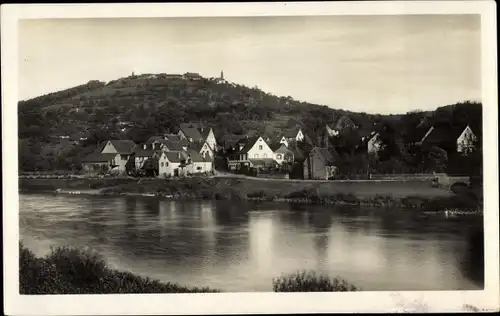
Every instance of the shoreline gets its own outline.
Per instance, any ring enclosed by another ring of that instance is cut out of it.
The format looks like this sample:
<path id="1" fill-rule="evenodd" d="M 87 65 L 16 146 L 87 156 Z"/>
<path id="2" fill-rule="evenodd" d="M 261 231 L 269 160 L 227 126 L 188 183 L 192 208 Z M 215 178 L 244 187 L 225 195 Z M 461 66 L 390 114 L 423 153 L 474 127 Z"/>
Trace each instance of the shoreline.
<path id="1" fill-rule="evenodd" d="M 358 207 L 419 210 L 430 212 L 445 212 L 450 215 L 462 215 L 482 213 L 477 202 L 466 197 L 457 195 L 448 190 L 431 188 L 429 184 L 423 181 L 393 181 L 383 184 L 378 181 L 372 182 L 366 181 L 350 182 L 318 181 L 318 182 L 263 181 L 245 178 L 214 177 L 210 178 L 188 178 L 176 180 L 158 179 L 133 179 L 127 178 L 85 179 L 19 179 L 19 193 L 40 193 L 95 196 L 122 196 L 153 197 L 170 200 L 243 200 L 247 201 L 298 204 L 325 205 L 348 205 Z"/>

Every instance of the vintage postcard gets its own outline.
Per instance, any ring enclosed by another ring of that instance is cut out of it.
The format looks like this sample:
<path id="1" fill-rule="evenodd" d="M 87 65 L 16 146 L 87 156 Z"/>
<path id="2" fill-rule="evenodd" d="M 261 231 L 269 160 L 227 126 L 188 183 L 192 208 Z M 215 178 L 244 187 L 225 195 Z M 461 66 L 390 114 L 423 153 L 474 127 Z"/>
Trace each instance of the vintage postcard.
<path id="1" fill-rule="evenodd" d="M 499 311 L 499 255 L 496 21 L 494 1 L 379 1 L 375 2 L 14 5 L 2 5 L 2 88 L 5 314 L 14 315 L 188 314 Z"/>

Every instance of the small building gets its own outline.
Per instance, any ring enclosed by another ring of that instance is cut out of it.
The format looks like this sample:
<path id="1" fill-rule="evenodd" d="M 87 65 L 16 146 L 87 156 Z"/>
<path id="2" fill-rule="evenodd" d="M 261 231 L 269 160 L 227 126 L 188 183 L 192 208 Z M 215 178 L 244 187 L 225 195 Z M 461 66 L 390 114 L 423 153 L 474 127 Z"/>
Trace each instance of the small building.
<path id="1" fill-rule="evenodd" d="M 273 151 L 273 158 L 280 166 L 284 163 L 293 163 L 294 161 L 294 155 L 293 151 L 288 148 L 285 144 L 281 143 L 277 143 L 270 145 L 270 146 Z"/>
<path id="2" fill-rule="evenodd" d="M 188 150 L 186 153 L 186 158 L 183 164 L 185 171 L 187 175 L 191 175 L 209 173 L 213 172 L 213 161 L 211 157 L 204 157 L 196 151 L 192 150 Z"/>
<path id="3" fill-rule="evenodd" d="M 184 160 L 185 160 L 185 156 L 180 152 L 162 152 L 159 158 L 159 171 L 158 173 L 159 177 L 168 177 L 179 176 L 182 174 L 181 165 Z"/>
<path id="4" fill-rule="evenodd" d="M 106 173 L 117 166 L 116 161 L 120 159 L 119 155 L 111 153 L 103 154 L 99 152 L 94 152 L 83 159 L 82 164 L 82 168 L 85 173 L 92 174 L 97 174 Z"/>
<path id="5" fill-rule="evenodd" d="M 131 140 L 109 140 L 101 151 L 100 154 L 113 154 L 117 155 L 114 161 L 115 166 L 118 167 L 119 172 L 125 172 L 127 163 L 129 159 L 133 153 L 135 148 L 135 143 Z"/>
<path id="6" fill-rule="evenodd" d="M 192 143 L 188 145 L 188 149 L 194 150 L 196 152 L 205 158 L 209 158 L 213 159 L 215 155 L 215 153 L 210 146 L 206 141 L 202 143 Z"/>
<path id="7" fill-rule="evenodd" d="M 335 166 L 336 154 L 326 149 L 327 148 L 314 147 L 309 153 L 303 164 L 304 179 L 318 179 L 327 180 L 333 177 L 337 171 L 337 167 Z"/>
<path id="8" fill-rule="evenodd" d="M 237 170 L 245 166 L 247 167 L 251 167 L 250 159 L 265 159 L 269 158 L 273 160 L 274 154 L 272 150 L 269 146 L 261 136 L 246 138 L 243 143 L 238 143 L 239 149 L 234 153 L 230 154 L 227 158 L 228 164 L 228 168 L 231 170 Z"/>
<path id="9" fill-rule="evenodd" d="M 375 132 L 374 132 L 368 137 L 367 146 L 367 152 L 371 154 L 378 154 L 379 151 L 383 148 L 383 144 L 379 133 Z"/>

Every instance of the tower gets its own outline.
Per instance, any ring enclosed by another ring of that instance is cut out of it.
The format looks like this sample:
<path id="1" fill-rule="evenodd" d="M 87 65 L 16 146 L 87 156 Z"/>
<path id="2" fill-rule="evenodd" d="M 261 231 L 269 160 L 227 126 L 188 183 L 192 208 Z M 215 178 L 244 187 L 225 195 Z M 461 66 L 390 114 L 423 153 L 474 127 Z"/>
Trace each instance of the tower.
<path id="1" fill-rule="evenodd" d="M 223 70 L 221 70 L 220 79 L 224 80 L 224 77 Z"/>

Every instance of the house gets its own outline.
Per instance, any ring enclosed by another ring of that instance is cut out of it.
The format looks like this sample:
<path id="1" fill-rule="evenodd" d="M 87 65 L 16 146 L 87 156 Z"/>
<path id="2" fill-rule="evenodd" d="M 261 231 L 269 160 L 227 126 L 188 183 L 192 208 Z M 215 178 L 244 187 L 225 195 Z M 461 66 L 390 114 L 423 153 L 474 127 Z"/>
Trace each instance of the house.
<path id="1" fill-rule="evenodd" d="M 159 177 L 168 177 L 179 176 L 182 174 L 181 165 L 185 159 L 184 153 L 180 152 L 167 152 L 163 151 L 159 158 L 159 166 L 158 173 Z"/>
<path id="2" fill-rule="evenodd" d="M 120 157 L 116 154 L 111 153 L 103 154 L 99 152 L 95 152 L 85 157 L 82 161 L 82 168 L 84 172 L 89 173 L 105 173 L 107 172 L 116 166 L 115 159 Z"/>
<path id="3" fill-rule="evenodd" d="M 244 143 L 239 143 L 239 149 L 234 153 L 229 155 L 227 159 L 228 163 L 229 170 L 237 170 L 244 166 L 251 167 L 259 167 L 271 165 L 277 165 L 277 163 L 274 159 L 274 152 L 260 135 L 256 137 L 245 138 Z"/>
<path id="4" fill-rule="evenodd" d="M 183 165 L 180 167 L 184 167 L 187 175 L 191 175 L 205 173 L 209 173 L 213 171 L 213 161 L 211 157 L 204 157 L 196 151 L 192 150 L 189 150 L 185 152 L 186 154 L 186 158 Z"/>
<path id="5" fill-rule="evenodd" d="M 137 170 L 143 168 L 146 161 L 152 158 L 153 157 L 158 155 L 157 151 L 150 149 L 143 149 L 143 147 L 139 146 L 137 146 L 132 156 L 133 158 L 133 168 Z"/>
<path id="6" fill-rule="evenodd" d="M 120 172 L 124 172 L 126 169 L 126 165 L 129 159 L 132 155 L 134 151 L 136 144 L 131 140 L 109 140 L 101 151 L 100 154 L 113 154 L 117 157 L 114 160 L 114 166 L 116 166 Z"/>
<path id="7" fill-rule="evenodd" d="M 448 124 L 436 124 L 430 128 L 419 143 L 422 146 L 436 146 L 442 148 L 448 153 L 458 152 L 459 153 L 468 153 L 474 148 L 477 137 L 470 127 L 469 125 L 463 126 L 452 126 Z"/>
<path id="8" fill-rule="evenodd" d="M 207 142 L 206 141 L 202 143 L 192 143 L 188 145 L 188 148 L 195 151 L 196 152 L 205 158 L 209 157 L 209 158 L 213 159 L 215 155 L 215 153 Z"/>
<path id="9" fill-rule="evenodd" d="M 338 155 L 334 151 L 330 151 L 326 148 L 314 147 L 309 153 L 303 164 L 304 179 L 321 179 L 326 180 L 331 178 L 336 174 L 337 168 L 335 165 L 335 161 Z"/>
<path id="10" fill-rule="evenodd" d="M 196 142 L 207 142 L 213 151 L 217 151 L 217 141 L 213 129 L 201 123 L 193 123 L 181 123 L 179 131 L 177 135 L 182 139 L 184 139 L 191 143 Z"/>
<path id="11" fill-rule="evenodd" d="M 187 149 L 187 151 L 171 152 L 162 152 L 158 160 L 159 166 L 159 177 L 183 176 L 196 174 L 213 172 L 213 160 L 209 157 L 204 157 L 196 151 Z"/>
<path id="12" fill-rule="evenodd" d="M 285 144 L 281 143 L 275 143 L 271 145 L 270 146 L 273 151 L 273 158 L 280 166 L 284 163 L 293 163 L 294 161 L 294 155 L 293 151 L 288 148 Z"/>
<path id="13" fill-rule="evenodd" d="M 302 129 L 298 128 L 300 129 L 290 129 L 283 132 L 282 135 L 284 137 L 288 140 L 286 141 L 299 142 L 304 141 L 305 137 L 303 132 Z"/>
<path id="14" fill-rule="evenodd" d="M 383 148 L 383 144 L 379 133 L 377 132 L 372 132 L 372 134 L 367 138 L 367 152 L 372 154 L 376 154 Z M 363 142 L 366 139 L 362 138 Z"/>
<path id="15" fill-rule="evenodd" d="M 246 140 L 246 139 L 245 135 L 226 134 L 221 137 L 219 143 L 220 147 L 223 151 L 224 153 L 238 151 L 242 149 Z"/>

